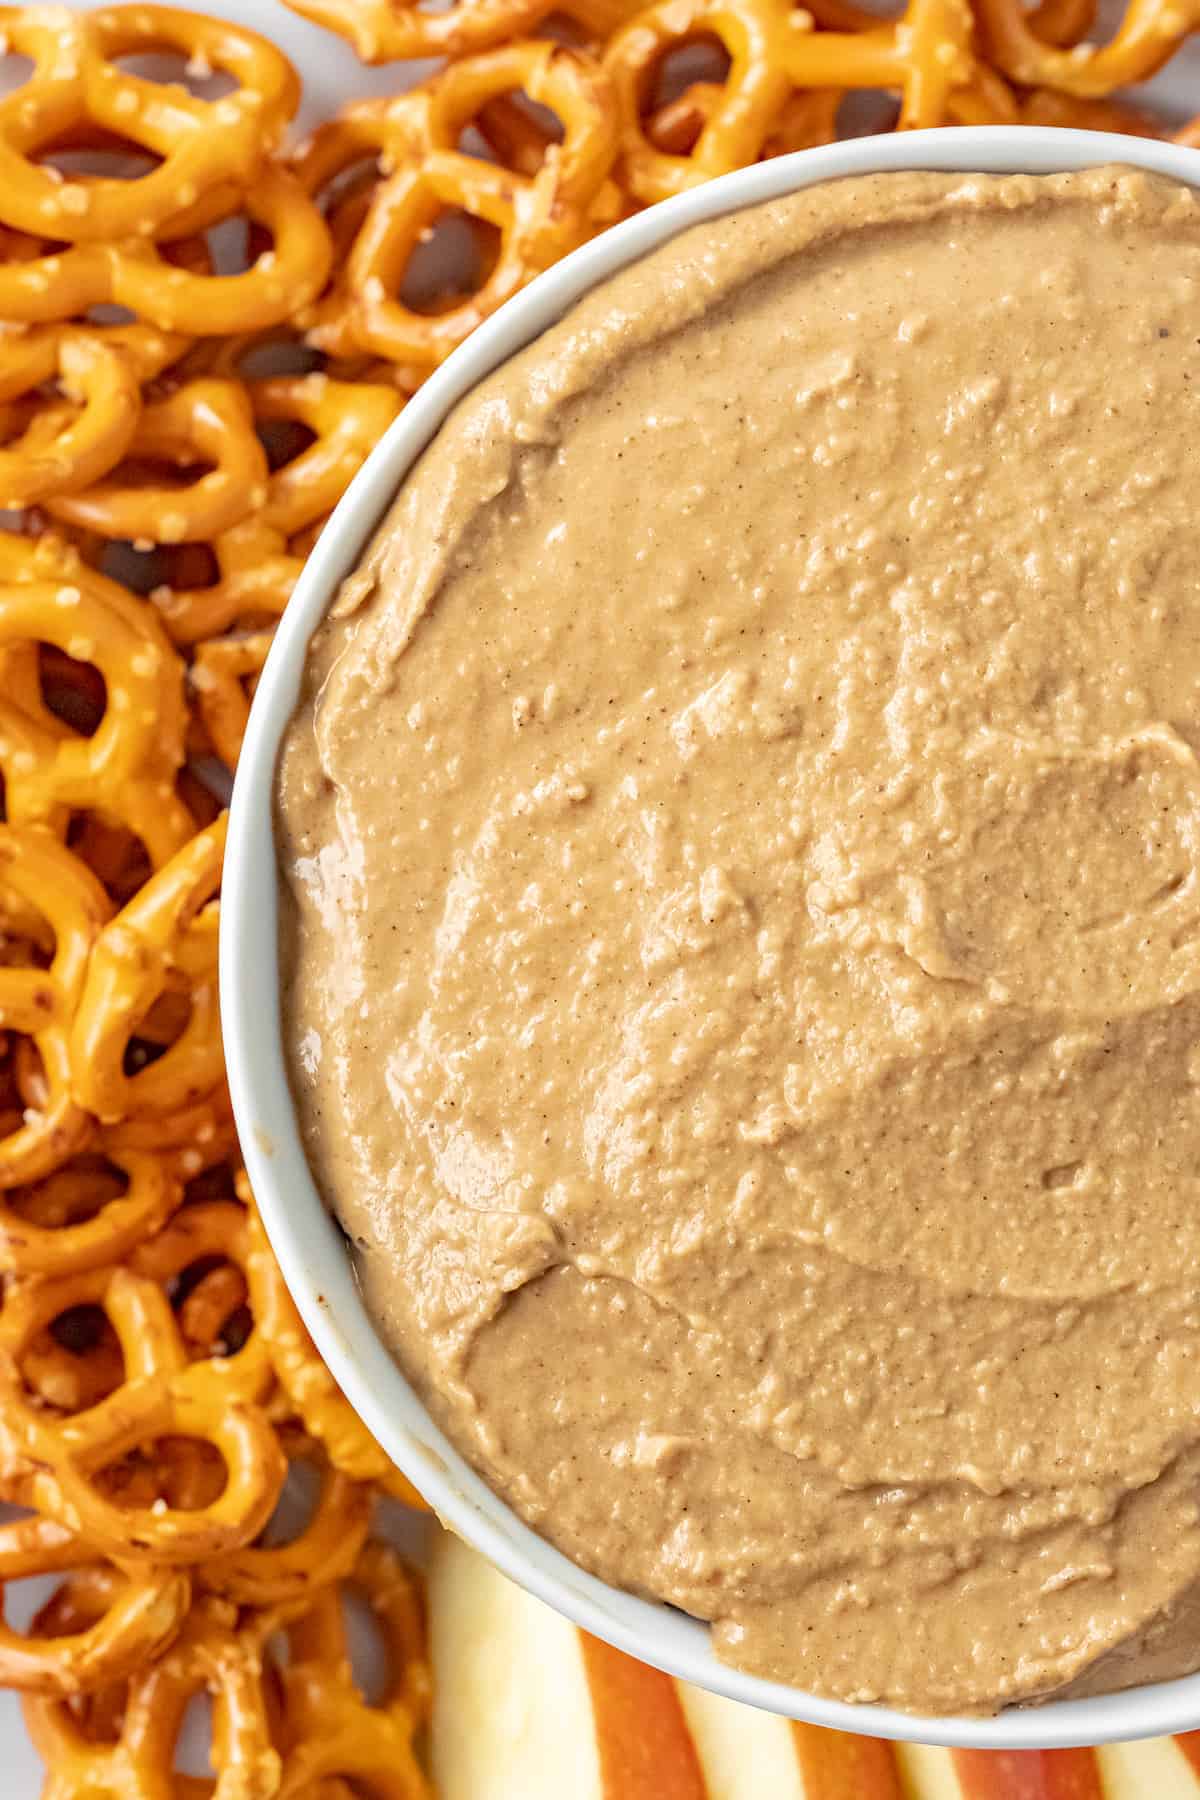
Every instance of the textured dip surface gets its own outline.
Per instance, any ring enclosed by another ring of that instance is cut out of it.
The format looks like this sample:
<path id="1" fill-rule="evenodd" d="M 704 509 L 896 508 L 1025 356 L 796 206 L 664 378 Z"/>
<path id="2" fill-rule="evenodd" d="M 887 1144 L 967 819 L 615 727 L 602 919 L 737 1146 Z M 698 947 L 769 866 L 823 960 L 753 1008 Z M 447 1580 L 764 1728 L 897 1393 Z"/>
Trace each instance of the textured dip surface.
<path id="1" fill-rule="evenodd" d="M 285 918 L 285 1027 L 298 1109 L 317 1180 L 355 1241 L 367 1300 L 405 1370 L 454 1441 L 526 1519 L 594 1572 L 709 1619 L 722 1658 L 828 1695 L 943 1713 L 1123 1685 L 1200 1665 L 1200 503 L 1200 207 L 1193 192 L 1125 169 L 1047 178 L 889 176 L 829 185 L 694 231 L 601 289 L 464 401 L 415 468 L 370 553 L 318 635 L 279 771 L 278 821 Z"/>

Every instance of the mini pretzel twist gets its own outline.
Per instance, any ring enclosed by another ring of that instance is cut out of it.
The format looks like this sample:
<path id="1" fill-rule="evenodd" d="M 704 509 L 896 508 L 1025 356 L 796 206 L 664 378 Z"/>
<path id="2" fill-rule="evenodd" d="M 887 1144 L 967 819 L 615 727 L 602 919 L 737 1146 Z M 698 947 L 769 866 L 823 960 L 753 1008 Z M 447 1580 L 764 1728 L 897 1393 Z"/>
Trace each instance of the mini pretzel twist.
<path id="1" fill-rule="evenodd" d="M 141 410 L 128 448 L 131 459 L 154 464 L 209 465 L 208 471 L 186 487 L 121 482 L 118 474 L 96 482 L 86 491 L 46 499 L 46 510 L 54 517 L 109 539 L 171 543 L 206 539 L 230 528 L 265 500 L 268 470 L 265 452 L 255 432 L 253 413 L 240 383 L 199 378 Z"/>
<path id="2" fill-rule="evenodd" d="M 612 38 L 604 55 L 604 66 L 613 84 L 620 119 L 622 176 L 639 199 L 647 204 L 757 159 L 794 87 L 786 66 L 789 23 L 793 8 L 787 0 L 674 0 L 664 0 L 642 12 Z M 719 102 L 709 106 L 695 145 L 685 156 L 656 148 L 647 134 L 646 121 L 655 74 L 667 54 L 691 41 L 715 35 L 731 59 L 728 79 L 722 84 Z"/>
<path id="3" fill-rule="evenodd" d="M 145 847 L 153 864 L 161 864 L 187 840 L 194 822 L 172 785 L 182 760 L 186 719 L 182 663 L 149 608 L 119 585 L 90 570 L 60 545 L 32 552 L 25 541 L 0 533 L 0 667 L 7 696 L 0 700 L 0 769 L 4 772 L 7 815 L 12 822 L 46 824 L 62 833 L 72 812 L 88 810 L 133 834 Z M 104 677 L 106 707 L 91 736 L 78 736 L 44 708 L 35 679 L 30 693 L 10 658 L 47 642 L 76 661 L 94 665 Z"/>
<path id="4" fill-rule="evenodd" d="M 174 1176 L 188 1182 L 228 1159 L 236 1149 L 237 1140 L 227 1088 L 223 1081 L 202 1099 L 159 1116 L 133 1116 L 107 1128 L 101 1136 L 107 1153 L 115 1158 L 118 1153 L 148 1152 L 162 1160 Z"/>
<path id="5" fill-rule="evenodd" d="M 0 28 L 9 49 L 33 60 L 31 77 L 0 103 L 0 216 L 9 226 L 54 239 L 102 244 L 152 233 L 195 203 L 199 193 L 223 181 L 251 184 L 294 111 L 300 94 L 297 77 L 283 54 L 259 35 L 219 20 L 140 2 L 83 13 L 60 7 L 1 7 Z M 34 161 L 37 152 L 79 129 L 111 133 L 145 148 L 161 161 L 148 173 L 131 181 L 89 175 L 67 179 Z M 194 65 L 228 74 L 239 83 L 235 91 L 214 103 L 193 96 L 182 85 L 151 82 L 118 67 L 118 57 L 163 50 L 181 53 Z"/>
<path id="6" fill-rule="evenodd" d="M 431 367 L 445 358 L 485 316 L 595 230 L 589 208 L 609 174 L 617 144 L 609 86 L 590 59 L 551 43 L 529 41 L 455 63 L 422 86 L 389 102 L 352 105 L 332 126 L 318 131 L 298 159 L 297 170 L 310 192 L 320 192 L 334 176 L 366 157 L 378 157 L 385 173 L 373 192 L 333 292 L 318 306 L 310 341 L 335 356 L 367 352 L 399 363 Z M 397 297 L 417 244 L 446 209 L 458 209 L 498 229 L 501 243 L 493 265 L 476 290 L 433 314 L 418 313 Z M 489 101 L 516 91 L 552 109 L 564 123 L 564 141 L 549 150 L 540 170 L 530 178 L 463 152 L 457 147 L 463 130 Z"/>
<path id="7" fill-rule="evenodd" d="M 424 9 L 416 0 L 285 0 L 292 10 L 348 39 L 362 61 L 369 64 L 399 59 L 446 56 L 452 59 L 482 51 L 534 32 L 549 16 L 565 17 L 577 25 L 591 43 L 602 43 L 640 4 L 642 0 L 457 0 L 435 12 Z"/>
<path id="8" fill-rule="evenodd" d="M 836 115 L 843 96 L 837 89 L 792 93 L 774 119 L 770 132 L 763 140 L 758 154 L 765 159 L 830 142 L 836 138 Z M 646 124 L 646 135 L 656 150 L 683 157 L 691 153 L 705 127 L 722 106 L 723 88 L 716 82 L 694 82 L 678 98 L 655 111 Z"/>
<path id="9" fill-rule="evenodd" d="M 0 1027 L 30 1039 L 39 1057 L 45 1092 L 41 1105 L 25 1109 L 22 1121 L 0 1139 L 0 1191 L 40 1179 L 83 1148 L 94 1128 L 88 1112 L 71 1097 L 69 1037 L 84 986 L 91 950 L 112 909 L 100 884 L 85 866 L 44 829 L 0 825 L 0 894 L 13 897 L 47 927 L 54 947 L 49 967 L 0 967 Z"/>
<path id="10" fill-rule="evenodd" d="M 258 424 L 295 423 L 315 432 L 315 441 L 269 476 L 261 510 L 218 538 L 213 547 L 220 578 L 211 586 L 193 589 L 157 588 L 152 595 L 175 642 L 195 647 L 191 678 L 197 711 L 215 752 L 232 770 L 236 765 L 254 688 L 271 642 L 272 629 L 253 629 L 279 618 L 303 567 L 304 558 L 293 549 L 295 537 L 323 521 L 403 404 L 395 389 L 379 384 L 342 382 L 316 374 L 266 379 L 249 384 L 250 401 Z"/>
<path id="11" fill-rule="evenodd" d="M 603 64 L 614 86 L 620 124 L 620 168 L 623 179 L 642 204 L 650 204 L 757 159 L 779 126 L 794 93 L 865 88 L 893 89 L 902 93 L 901 127 L 940 125 L 955 115 L 955 95 L 970 92 L 980 73 L 971 49 L 972 19 L 966 0 L 910 0 L 902 19 L 863 30 L 816 30 L 812 13 L 785 0 L 660 0 L 615 34 L 607 46 Z M 732 61 L 718 101 L 707 100 L 698 136 L 687 154 L 671 153 L 654 144 L 650 103 L 656 73 L 667 55 L 689 43 L 716 36 Z"/>
<path id="12" fill-rule="evenodd" d="M 94 325 L 83 327 L 71 323 L 0 335 L 0 400 L 8 401 L 55 377 L 61 366 L 61 354 L 64 344 L 90 344 L 119 354 L 138 385 L 152 381 L 179 360 L 191 346 L 191 339 L 183 334 L 164 331 L 146 324 Z"/>
<path id="13" fill-rule="evenodd" d="M 0 1685 L 42 1695 L 70 1696 L 126 1679 L 165 1648 L 181 1627 L 190 1603 L 191 1582 L 183 1571 L 142 1569 L 95 1562 L 91 1547 L 52 1521 L 31 1515 L 0 1526 L 0 1598 L 4 1584 L 34 1576 L 65 1574 L 66 1578 L 34 1620 L 31 1634 L 20 1633 L 0 1618 Z"/>
<path id="14" fill-rule="evenodd" d="M 254 1622 L 239 1630 L 234 1609 L 227 1603 L 209 1597 L 197 1602 L 181 1631 L 164 1655 L 132 1678 L 118 1710 L 119 1734 L 114 1742 L 92 1735 L 70 1706 L 61 1701 L 29 1696 L 22 1705 L 31 1740 L 51 1770 L 41 1800 L 163 1800 L 180 1792 L 185 1779 L 174 1775 L 175 1750 L 189 1702 L 206 1693 L 212 1695 L 212 1759 L 217 1779 L 206 1791 L 207 1800 L 272 1800 L 280 1788 L 281 1762 L 274 1745 L 262 1675 L 261 1633 Z"/>
<path id="15" fill-rule="evenodd" d="M 250 1253 L 246 1264 L 252 1307 L 257 1329 L 267 1345 L 278 1381 L 308 1433 L 323 1445 L 334 1467 L 356 1480 L 381 1482 L 394 1496 L 419 1509 L 427 1510 L 421 1497 L 388 1458 L 351 1407 L 318 1354 L 285 1285 L 254 1204 L 247 1176 L 239 1171 L 236 1189 L 249 1211 Z"/>
<path id="16" fill-rule="evenodd" d="M 281 615 L 305 561 L 289 547 L 294 537 L 331 513 L 402 406 L 397 392 L 378 383 L 336 382 L 324 374 L 295 374 L 247 384 L 256 423 L 305 425 L 316 440 L 267 478 L 263 504 L 254 515 L 217 537 L 214 545 L 219 581 L 197 589 L 157 588 L 152 597 L 175 644 L 190 644 Z"/>
<path id="17" fill-rule="evenodd" d="M 1019 0 L 978 0 L 979 14 L 991 56 L 1004 74 L 1025 87 L 1052 89 L 1081 100 L 1103 98 L 1124 87 L 1149 79 L 1200 25 L 1200 0 L 1129 0 L 1119 26 L 1107 44 L 1080 42 L 1069 28 L 1078 22 L 1071 18 L 1067 33 L 1040 34 L 1038 15 L 1027 15 Z M 1082 30 L 1091 22 L 1084 14 Z M 1059 21 L 1051 17 L 1051 33 Z"/>
<path id="18" fill-rule="evenodd" d="M 0 337 L 0 414 L 15 415 L 41 386 L 56 381 L 67 398 L 80 404 L 54 411 L 55 436 L 35 414 L 21 437 L 0 449 L 0 498 L 10 507 L 25 507 L 55 495 L 77 491 L 108 472 L 123 458 L 133 438 L 141 406 L 140 385 L 153 379 L 185 353 L 190 339 L 145 325 L 93 326 L 83 329 L 73 324 L 44 326 Z"/>
<path id="19" fill-rule="evenodd" d="M 340 1777 L 365 1788 L 378 1800 L 432 1800 L 431 1790 L 413 1753 L 413 1738 L 428 1721 L 432 1689 L 426 1653 L 422 1596 L 414 1574 L 390 1546 L 370 1541 L 361 1553 L 350 1584 L 368 1602 L 384 1640 L 390 1679 L 378 1705 L 366 1704 L 353 1682 L 339 1588 L 328 1585 L 318 1592 L 310 1609 L 285 1627 L 290 1655 L 280 1674 L 283 1694 L 281 1741 L 284 1751 L 284 1774 L 279 1800 L 301 1800 L 317 1782 Z"/>
<path id="20" fill-rule="evenodd" d="M 72 1085 L 78 1104 L 105 1122 L 137 1115 L 163 1117 L 198 1103 L 222 1083 L 224 1070 L 217 999 L 217 901 L 227 817 L 223 813 L 162 868 L 96 938 L 70 1041 Z M 182 1034 L 154 1061 L 131 1075 L 125 1066 L 127 1048 L 153 1006 L 168 989 L 181 981 L 190 997 L 191 1012 Z"/>
<path id="21" fill-rule="evenodd" d="M 162 1230 L 142 1242 L 127 1260 L 131 1271 L 167 1288 L 191 1266 L 219 1257 L 224 1267 L 216 1272 L 235 1273 L 242 1277 L 240 1296 L 244 1298 L 248 1284 L 246 1274 L 252 1243 L 245 1208 L 231 1200 L 193 1202 L 180 1208 Z M 249 1398 L 261 1399 L 273 1385 L 273 1369 L 268 1346 L 259 1332 L 253 1329 L 242 1344 L 225 1355 L 210 1324 L 206 1342 L 197 1343 L 202 1358 L 212 1358 L 212 1383 Z M 183 1318 L 186 1300 L 180 1308 L 180 1331 L 185 1343 L 189 1337 Z M 212 1325 L 225 1325 L 226 1319 L 213 1320 Z"/>
<path id="22" fill-rule="evenodd" d="M 103 1316 L 93 1313 L 66 1315 L 36 1334 L 24 1348 L 21 1358 L 21 1376 L 38 1403 L 59 1413 L 79 1412 L 98 1403 L 120 1386 L 124 1373 L 124 1361 L 114 1333 Z M 41 1222 L 47 1222 L 50 1214 L 41 1211 L 40 1199 L 33 1207 Z"/>
<path id="23" fill-rule="evenodd" d="M 357 1481 L 337 1470 L 309 1440 L 286 1431 L 282 1439 L 292 1467 L 305 1462 L 317 1466 L 320 1486 L 313 1512 L 301 1531 L 289 1542 L 271 1546 L 256 1544 L 205 1564 L 199 1576 L 204 1587 L 244 1606 L 278 1608 L 310 1603 L 314 1589 L 351 1576 L 370 1529 L 375 1501 L 372 1483 Z"/>
<path id="24" fill-rule="evenodd" d="M 1038 89 L 1026 96 L 1020 108 L 1021 123 L 1054 127 L 1095 130 L 1160 139 L 1170 135 L 1146 113 L 1117 101 L 1100 99 L 1084 100 L 1052 90 Z"/>
<path id="25" fill-rule="evenodd" d="M 75 1531 L 103 1553 L 120 1559 L 180 1565 L 227 1553 L 257 1536 L 275 1506 L 287 1469 L 273 1428 L 260 1404 L 271 1381 L 265 1355 L 253 1342 L 235 1356 L 191 1359 L 161 1282 L 131 1267 L 111 1265 L 72 1276 L 14 1284 L 0 1313 L 0 1438 L 3 1469 L 40 1513 Z M 124 1379 L 111 1393 L 83 1411 L 53 1417 L 29 1397 L 20 1369 L 25 1348 L 60 1315 L 80 1306 L 99 1307 L 113 1328 L 124 1358 Z M 164 1437 L 192 1438 L 214 1449 L 227 1473 L 220 1493 L 201 1509 L 179 1507 L 157 1497 L 151 1504 L 120 1504 L 101 1477 L 131 1451 Z"/>
<path id="26" fill-rule="evenodd" d="M 198 711 L 215 753 L 231 772 L 236 768 L 254 694 L 273 639 L 272 629 L 206 640 L 195 648 L 190 674 Z"/>
<path id="27" fill-rule="evenodd" d="M 159 329 L 199 337 L 258 331 L 280 323 L 316 299 L 329 273 L 333 251 L 328 229 L 301 186 L 281 167 L 267 163 L 245 193 L 228 194 L 229 216 L 244 214 L 252 226 L 271 240 L 247 270 L 221 275 L 183 258 L 173 261 L 168 252 L 177 246 L 140 238 L 84 244 L 0 264 L 0 317 L 19 323 L 69 320 L 105 303 L 124 307 Z"/>
<path id="28" fill-rule="evenodd" d="M 37 354 L 41 344 L 20 343 L 17 358 L 0 339 L 0 407 L 56 375 L 66 393 L 80 404 L 55 417 L 62 423 L 48 444 L 38 429 L 37 415 L 22 436 L 0 448 L 0 505 L 16 509 L 88 486 L 119 463 L 132 441 L 140 409 L 140 392 L 132 361 L 94 333 L 47 328 L 50 368 L 45 368 Z"/>
<path id="29" fill-rule="evenodd" d="M 14 1194 L 0 1201 L 0 1270 L 17 1275 L 65 1275 L 100 1266 L 124 1256 L 143 1238 L 163 1226 L 179 1202 L 183 1185 L 165 1157 L 108 1145 L 105 1157 L 112 1171 L 89 1161 L 68 1164 L 43 1179 L 18 1208 Z"/>

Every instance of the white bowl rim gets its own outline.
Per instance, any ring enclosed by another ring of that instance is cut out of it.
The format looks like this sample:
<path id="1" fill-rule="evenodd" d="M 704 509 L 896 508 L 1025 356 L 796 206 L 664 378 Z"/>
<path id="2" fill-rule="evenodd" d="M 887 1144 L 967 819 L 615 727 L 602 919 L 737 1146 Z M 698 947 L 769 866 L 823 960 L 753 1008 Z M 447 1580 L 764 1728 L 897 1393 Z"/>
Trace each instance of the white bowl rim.
<path id="1" fill-rule="evenodd" d="M 885 1707 L 837 1702 L 728 1668 L 713 1656 L 707 1626 L 662 1603 L 637 1598 L 587 1574 L 524 1524 L 470 1467 L 433 1423 L 375 1330 L 359 1292 L 342 1236 L 323 1205 L 301 1148 L 285 1068 L 280 1020 L 272 795 L 278 743 L 296 702 L 309 637 L 417 457 L 459 398 L 508 357 L 538 336 L 590 288 L 694 224 L 830 179 L 889 170 L 1046 174 L 1112 162 L 1133 165 L 1200 187 L 1200 151 L 1154 140 L 1040 127 L 995 126 L 936 130 L 853 140 L 796 153 L 718 178 L 617 225 L 542 275 L 489 319 L 433 374 L 379 443 L 324 529 L 282 619 L 257 690 L 233 791 L 221 907 L 220 987 L 230 1087 L 246 1166 L 287 1285 L 321 1354 L 362 1420 L 447 1524 L 517 1583 L 583 1628 L 646 1663 L 721 1695 L 825 1728 L 964 1748 L 1046 1749 L 1181 1732 L 1200 1725 L 1200 1674 L 1112 1695 L 1005 1711 L 991 1718 L 913 1716 Z"/>

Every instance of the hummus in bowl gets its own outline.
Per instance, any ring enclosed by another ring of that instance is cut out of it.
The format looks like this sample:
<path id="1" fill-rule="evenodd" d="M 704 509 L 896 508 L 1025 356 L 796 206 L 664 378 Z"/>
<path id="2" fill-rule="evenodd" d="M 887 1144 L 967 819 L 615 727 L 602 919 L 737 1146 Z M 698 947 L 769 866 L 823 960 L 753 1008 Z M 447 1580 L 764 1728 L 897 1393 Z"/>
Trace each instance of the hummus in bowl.
<path id="1" fill-rule="evenodd" d="M 642 256 L 597 292 L 586 270 L 541 320 L 443 395 L 437 431 L 308 650 L 298 638 L 270 671 L 265 805 L 278 747 L 279 954 L 288 1146 L 349 1233 L 371 1323 L 407 1376 L 405 1421 L 363 1414 L 450 1521 L 474 1537 L 463 1473 L 593 1576 L 619 1625 L 566 1608 L 625 1647 L 723 1691 L 828 1723 L 919 1734 L 1018 1745 L 1101 1734 L 1084 1695 L 1187 1675 L 1200 1663 L 1190 1592 L 1200 1570 L 1196 1172 L 1199 663 L 1192 599 L 1200 548 L 1185 463 L 1200 401 L 1200 209 L 1187 156 L 1137 145 L 1138 168 L 1105 166 L 1109 140 L 985 132 L 901 146 L 847 145 L 819 173 L 860 177 L 809 189 L 810 156 L 707 195 L 709 222 Z M 287 1239 L 277 1135 L 284 1069 L 254 1075 L 233 1065 L 269 1229 Z M 663 1602 L 712 1628 L 705 1667 L 625 1630 L 630 1606 L 697 1637 Z M 1052 1696 L 1060 1723 L 1040 1731 L 970 1718 Z M 438 1481 L 404 1439 L 414 1416 L 438 1429 Z M 1162 1715 L 1132 1696 L 1125 1730 L 1163 1730 Z M 306 609 L 307 637 L 358 545 Z M 304 1309 L 325 1350 L 321 1293 Z"/>

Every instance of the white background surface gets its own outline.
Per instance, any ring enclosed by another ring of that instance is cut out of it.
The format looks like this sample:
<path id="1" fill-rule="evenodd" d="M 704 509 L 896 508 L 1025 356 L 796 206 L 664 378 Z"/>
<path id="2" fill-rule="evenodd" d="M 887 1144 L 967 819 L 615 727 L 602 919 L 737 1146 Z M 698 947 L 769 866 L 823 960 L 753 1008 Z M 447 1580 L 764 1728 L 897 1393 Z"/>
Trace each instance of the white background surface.
<path id="1" fill-rule="evenodd" d="M 349 48 L 339 40 L 290 13 L 278 0 L 191 0 L 195 8 L 256 28 L 279 43 L 293 59 L 304 81 L 304 101 L 297 125 L 302 131 L 330 114 L 344 101 L 367 93 L 391 93 L 421 72 L 418 64 L 371 70 L 360 65 Z M 0 1800 L 36 1800 L 40 1787 L 40 1767 L 26 1739 L 15 1695 L 0 1691 Z M 1200 111 L 1200 43 L 1198 39 L 1167 73 L 1151 84 L 1151 91 L 1160 104 L 1181 119 Z M 28 1596 L 17 1591 L 12 1597 L 12 1614 L 19 1620 L 28 1610 Z M 87 0 L 68 0 L 68 5 L 83 6 Z"/>

